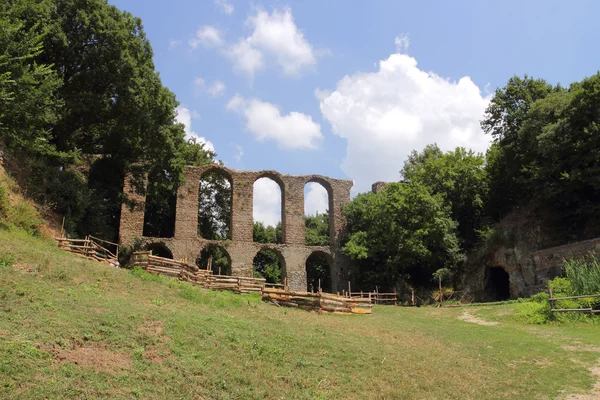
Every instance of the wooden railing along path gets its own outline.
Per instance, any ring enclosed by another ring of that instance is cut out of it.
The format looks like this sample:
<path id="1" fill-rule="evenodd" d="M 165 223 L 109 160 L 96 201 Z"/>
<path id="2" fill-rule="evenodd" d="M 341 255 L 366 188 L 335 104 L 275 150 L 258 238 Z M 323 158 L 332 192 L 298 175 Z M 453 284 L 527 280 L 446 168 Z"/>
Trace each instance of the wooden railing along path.
<path id="1" fill-rule="evenodd" d="M 600 314 L 600 309 L 584 308 L 567 309 L 561 308 L 556 308 L 555 301 L 576 299 L 589 298 L 595 298 L 600 297 L 600 294 L 588 295 L 573 296 L 563 297 L 553 297 L 552 289 L 549 287 L 550 303 L 551 313 L 558 312 L 578 312 L 594 314 Z"/>
<path id="2" fill-rule="evenodd" d="M 56 238 L 59 248 L 88 259 L 107 263 L 115 267 L 119 267 L 118 258 L 118 244 L 94 237 L 94 236 L 89 235 L 84 239 Z M 114 246 L 114 252 L 108 249 L 108 246 Z M 108 245 L 107 247 L 103 246 L 102 244 Z"/>
<path id="3" fill-rule="evenodd" d="M 209 270 L 200 269 L 195 265 L 180 261 L 154 256 L 149 252 L 135 252 L 132 257 L 133 265 L 141 267 L 150 273 L 174 277 L 208 289 L 231 291 L 235 293 L 260 293 L 263 300 L 281 306 L 289 306 L 311 311 L 362 314 L 370 314 L 372 305 L 369 298 L 364 299 L 350 298 L 333 294 L 323 293 L 295 292 L 289 290 L 285 281 L 281 284 L 268 283 L 262 278 L 256 278 L 236 276 L 215 275 Z"/>

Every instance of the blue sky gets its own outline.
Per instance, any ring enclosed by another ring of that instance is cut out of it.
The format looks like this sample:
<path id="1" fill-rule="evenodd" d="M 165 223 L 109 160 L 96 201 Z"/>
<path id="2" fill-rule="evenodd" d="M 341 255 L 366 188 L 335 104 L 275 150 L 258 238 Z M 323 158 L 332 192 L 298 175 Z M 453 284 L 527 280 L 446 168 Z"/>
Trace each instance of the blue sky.
<path id="1" fill-rule="evenodd" d="M 188 133 L 209 141 L 222 161 L 230 168 L 254 170 L 272 169 L 291 174 L 321 174 L 355 181 L 353 193 L 368 191 L 372 182 L 397 180 L 406 154 L 436 141 L 445 151 L 460 145 L 484 152 L 489 142 L 477 126 L 492 91 L 513 76 L 527 74 L 565 85 L 596 73 L 600 65 L 598 18 L 600 3 L 593 1 L 424 1 L 416 2 L 386 1 L 259 1 L 251 3 L 222 0 L 181 0 L 169 1 L 111 0 L 112 4 L 141 18 L 155 53 L 155 63 L 165 85 L 175 92 L 180 103 L 179 119 L 187 125 Z M 278 203 L 266 185 L 266 195 L 258 196 L 258 218 L 273 224 Z M 318 188 L 307 187 L 307 212 L 323 209 L 326 199 Z"/>

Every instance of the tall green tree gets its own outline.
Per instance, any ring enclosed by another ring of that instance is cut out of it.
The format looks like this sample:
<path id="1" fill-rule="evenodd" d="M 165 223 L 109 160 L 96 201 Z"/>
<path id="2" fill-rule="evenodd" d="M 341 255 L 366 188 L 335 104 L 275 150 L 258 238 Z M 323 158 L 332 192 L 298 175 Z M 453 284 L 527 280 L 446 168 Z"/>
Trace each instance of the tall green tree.
<path id="1" fill-rule="evenodd" d="M 370 193 L 360 194 L 343 209 L 348 222 L 347 232 L 342 251 L 356 262 L 360 271 L 360 283 L 370 290 L 375 286 L 391 288 L 399 282 L 409 282 L 413 284 L 429 285 L 432 272 L 442 267 L 455 268 L 464 260 L 456 233 L 456 223 L 451 219 L 449 207 L 441 194 L 432 195 L 422 183 L 392 183 L 378 194 Z"/>
<path id="2" fill-rule="evenodd" d="M 476 231 L 481 228 L 483 221 L 483 211 L 488 192 L 488 183 L 483 154 L 478 154 L 460 147 L 448 152 L 443 153 L 436 144 L 426 146 L 422 152 L 413 151 L 404 164 L 401 174 L 406 182 L 420 183 L 426 187 L 430 193 L 442 195 L 444 200 L 450 205 L 451 215 L 458 225 L 458 234 L 464 249 L 471 249 L 475 243 L 477 238 Z"/>
<path id="3" fill-rule="evenodd" d="M 488 204 L 488 213 L 498 220 L 516 205 L 527 200 L 529 192 L 527 186 L 521 178 L 521 173 L 527 162 L 524 156 L 532 144 L 520 135 L 521 128 L 527 119 L 530 109 L 534 102 L 547 96 L 554 91 L 561 91 L 560 87 L 554 88 L 542 79 L 534 79 L 526 75 L 522 78 L 515 76 L 509 79 L 505 87 L 497 89 L 485 112 L 481 125 L 484 132 L 491 135 L 494 141 L 489 151 L 487 158 L 488 165 L 487 170 L 490 177 L 490 200 Z"/>

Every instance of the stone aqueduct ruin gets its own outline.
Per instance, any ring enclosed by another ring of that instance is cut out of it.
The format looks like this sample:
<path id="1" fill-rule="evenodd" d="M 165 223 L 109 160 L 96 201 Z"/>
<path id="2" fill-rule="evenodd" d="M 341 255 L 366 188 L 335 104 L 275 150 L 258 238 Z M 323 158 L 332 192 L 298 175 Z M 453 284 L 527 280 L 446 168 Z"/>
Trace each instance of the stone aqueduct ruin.
<path id="1" fill-rule="evenodd" d="M 143 237 L 145 201 L 145 197 L 137 193 L 129 179 L 124 180 L 124 193 L 137 204 L 133 208 L 123 203 L 120 224 L 120 243 L 127 245 L 139 239 L 144 247 L 159 244 L 169 250 L 175 259 L 186 259 L 193 263 L 199 257 L 202 250 L 211 246 L 220 246 L 226 250 L 230 259 L 232 275 L 245 276 L 253 276 L 253 260 L 257 253 L 266 249 L 276 252 L 282 262 L 283 274 L 292 290 L 306 290 L 306 260 L 314 253 L 325 254 L 330 261 L 331 286 L 334 291 L 345 286 L 349 273 L 346 260 L 340 251 L 340 238 L 345 222 L 341 209 L 342 205 L 350 202 L 350 191 L 353 181 L 329 178 L 319 175 L 294 176 L 281 174 L 275 171 L 241 171 L 213 165 L 199 167 L 187 166 L 184 173 L 185 183 L 178 188 L 175 222 L 175 232 L 172 238 Z M 220 173 L 230 181 L 232 190 L 231 223 L 231 240 L 221 241 L 204 239 L 198 235 L 198 213 L 199 187 L 201 179 L 211 172 Z M 253 202 L 254 182 L 261 178 L 270 178 L 280 186 L 282 199 L 282 244 L 265 244 L 253 242 Z M 304 185 L 311 182 L 319 183 L 327 190 L 329 202 L 329 216 L 330 246 L 305 246 Z"/>

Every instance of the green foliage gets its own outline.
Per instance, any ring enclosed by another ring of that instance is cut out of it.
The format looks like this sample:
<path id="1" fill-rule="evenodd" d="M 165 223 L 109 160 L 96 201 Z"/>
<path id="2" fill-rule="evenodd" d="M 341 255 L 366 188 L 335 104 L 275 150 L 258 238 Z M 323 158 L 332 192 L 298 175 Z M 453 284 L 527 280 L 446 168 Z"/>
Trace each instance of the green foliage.
<path id="1" fill-rule="evenodd" d="M 209 262 L 213 275 L 232 275 L 231 265 L 231 261 L 227 252 L 222 246 L 210 246 L 202 250 L 199 258 L 195 261 L 197 266 L 202 269 L 207 269 Z"/>
<path id="2" fill-rule="evenodd" d="M 0 253 L 0 268 L 11 268 L 14 262 L 14 257 L 9 253 Z"/>
<path id="3" fill-rule="evenodd" d="M 175 109 L 178 104 L 173 93 L 163 87 L 152 60 L 153 54 L 140 20 L 102 0 L 90 0 L 83 4 L 77 0 L 14 0 L 0 4 L 0 129 L 1 139 L 15 158 L 25 161 L 21 167 L 27 183 L 27 191 L 35 199 L 66 219 L 66 231 L 81 236 L 90 233 L 109 239 L 115 239 L 118 227 L 123 177 L 131 172 L 139 189 L 143 191 L 143 172 L 149 172 L 156 181 L 150 184 L 147 206 L 156 216 L 151 218 L 149 230 L 161 235 L 173 229 L 169 220 L 174 190 L 181 184 L 184 164 L 201 165 L 211 161 L 215 155 L 194 141 L 185 141 L 184 126 L 175 122 Z"/>
<path id="4" fill-rule="evenodd" d="M 305 216 L 305 225 L 306 245 L 311 246 L 328 246 L 330 243 L 329 213 L 327 211 L 321 214 L 317 212 L 316 215 Z"/>
<path id="5" fill-rule="evenodd" d="M 413 151 L 405 163 L 401 173 L 406 182 L 420 183 L 426 187 L 432 195 L 440 194 L 446 202 L 450 204 L 452 218 L 457 222 L 458 235 L 461 240 L 463 249 L 472 249 L 477 239 L 476 233 L 483 225 L 483 211 L 488 192 L 487 174 L 484 168 L 485 160 L 483 154 L 477 154 L 460 147 L 444 154 L 436 144 L 426 146 L 424 150 L 420 153 Z"/>
<path id="6" fill-rule="evenodd" d="M 276 227 L 270 225 L 266 226 L 260 221 L 255 221 L 253 225 L 253 241 L 259 243 L 282 243 L 282 231 L 281 222 L 278 223 Z"/>
<path id="7" fill-rule="evenodd" d="M 317 292 L 320 285 L 323 292 L 332 292 L 331 279 L 331 268 L 330 264 L 331 260 L 327 254 L 317 252 L 308 257 L 306 262 L 307 282 L 307 290 Z"/>
<path id="8" fill-rule="evenodd" d="M 360 282 L 367 287 L 393 287 L 396 283 L 407 280 L 416 285 L 430 285 L 432 273 L 441 267 L 456 268 L 464 259 L 459 247 L 456 233 L 456 223 L 451 219 L 449 207 L 445 204 L 442 195 L 431 195 L 425 186 L 417 182 L 392 184 L 379 194 L 369 193 L 359 195 L 343 209 L 348 221 L 347 235 L 344 239 L 342 252 L 357 262 L 360 272 Z"/>
<path id="9" fill-rule="evenodd" d="M 253 272 L 255 277 L 261 278 L 265 278 L 268 283 L 282 283 L 282 276 L 283 266 L 281 258 L 276 252 L 272 250 L 265 249 L 260 251 L 253 259 Z"/>
<path id="10" fill-rule="evenodd" d="M 448 268 L 442 268 L 437 270 L 432 274 L 434 281 L 439 282 L 440 284 L 445 280 L 450 279 L 452 275 L 452 271 Z"/>
<path id="11" fill-rule="evenodd" d="M 572 259 L 564 261 L 564 267 L 567 281 L 568 281 L 574 295 L 581 295 L 600 294 L 600 259 L 597 255 L 592 255 L 583 259 Z"/>
<path id="12" fill-rule="evenodd" d="M 204 238 L 214 240 L 218 240 L 231 239 L 231 219 L 232 193 L 231 182 L 224 176 L 217 172 L 209 172 L 204 174 L 200 182 L 199 189 L 198 224 L 198 233 Z"/>

